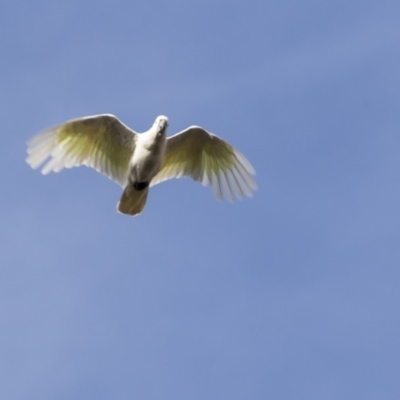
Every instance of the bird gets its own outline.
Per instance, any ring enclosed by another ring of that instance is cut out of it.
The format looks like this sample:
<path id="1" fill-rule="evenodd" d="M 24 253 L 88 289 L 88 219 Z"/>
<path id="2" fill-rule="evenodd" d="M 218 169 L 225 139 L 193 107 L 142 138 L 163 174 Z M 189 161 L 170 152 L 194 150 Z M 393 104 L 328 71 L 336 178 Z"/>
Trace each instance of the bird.
<path id="1" fill-rule="evenodd" d="M 252 197 L 253 191 L 257 189 L 254 168 L 246 158 L 226 141 L 198 126 L 191 126 L 167 139 L 168 118 L 162 115 L 158 116 L 150 129 L 143 133 L 138 133 L 128 127 L 112 114 L 100 114 L 71 120 L 41 132 L 27 142 L 27 155 L 26 162 L 34 169 L 42 166 L 41 172 L 45 175 L 51 172 L 58 172 L 64 169 L 85 165 L 96 170 L 117 183 L 124 189 L 117 205 L 118 212 L 135 217 L 142 212 L 146 203 L 150 187 L 167 180 L 188 176 L 206 186 L 212 186 L 214 193 L 218 200 L 225 198 L 232 202 L 235 198 Z"/>

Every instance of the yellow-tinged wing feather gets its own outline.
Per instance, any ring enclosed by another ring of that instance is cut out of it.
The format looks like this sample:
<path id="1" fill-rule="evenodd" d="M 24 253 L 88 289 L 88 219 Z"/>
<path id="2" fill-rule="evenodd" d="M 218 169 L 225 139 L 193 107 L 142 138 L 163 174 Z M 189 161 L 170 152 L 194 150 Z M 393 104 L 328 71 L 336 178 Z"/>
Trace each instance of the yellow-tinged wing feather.
<path id="1" fill-rule="evenodd" d="M 122 186 L 126 186 L 129 162 L 134 150 L 137 134 L 122 123 L 113 115 L 104 114 L 72 120 L 43 132 L 31 139 L 28 143 L 28 151 L 27 163 L 33 168 L 37 168 L 45 162 L 41 173 L 58 172 L 65 168 L 70 168 L 82 165 L 90 166 Z"/>
<path id="2" fill-rule="evenodd" d="M 167 139 L 167 145 L 161 169 L 151 182 L 151 186 L 169 179 L 189 176 L 205 185 L 212 185 L 215 196 L 220 200 L 224 197 L 231 201 L 236 197 L 240 199 L 245 195 L 251 197 L 252 191 L 256 189 L 257 185 L 253 177 L 255 171 L 248 160 L 228 143 L 216 136 L 199 127 L 193 126 Z"/>

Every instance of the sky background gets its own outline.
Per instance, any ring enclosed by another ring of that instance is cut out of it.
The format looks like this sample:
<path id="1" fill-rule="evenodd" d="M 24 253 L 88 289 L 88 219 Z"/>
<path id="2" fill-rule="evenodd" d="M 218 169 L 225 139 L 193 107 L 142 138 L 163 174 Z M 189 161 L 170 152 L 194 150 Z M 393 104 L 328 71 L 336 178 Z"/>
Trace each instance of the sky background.
<path id="1" fill-rule="evenodd" d="M 341 0 L 157 1 L 15 1 L 0 4 L 0 116 L 2 120 L 0 158 L 0 398 L 18 400 L 175 400 L 400 399 L 400 184 L 400 97 L 400 3 L 396 1 Z M 134 219 L 118 214 L 115 208 L 121 193 L 119 186 L 85 166 L 44 177 L 25 163 L 26 141 L 41 130 L 75 117 L 111 112 L 139 133 L 147 130 L 160 113 L 170 117 L 169 135 L 197 124 L 229 141 L 254 164 L 259 189 L 252 198 L 231 204 L 216 201 L 211 190 L 184 178 L 152 187 L 144 213 Z"/>

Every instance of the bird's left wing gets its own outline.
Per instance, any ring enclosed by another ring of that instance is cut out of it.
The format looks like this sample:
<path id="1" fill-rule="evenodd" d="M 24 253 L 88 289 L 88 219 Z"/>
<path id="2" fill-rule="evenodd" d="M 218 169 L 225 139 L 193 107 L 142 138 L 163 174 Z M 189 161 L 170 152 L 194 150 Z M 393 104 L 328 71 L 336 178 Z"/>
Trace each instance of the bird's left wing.
<path id="1" fill-rule="evenodd" d="M 37 168 L 45 162 L 41 173 L 58 172 L 65 168 L 70 168 L 82 165 L 91 167 L 123 186 L 126 184 L 130 159 L 134 151 L 137 134 L 122 123 L 113 115 L 104 114 L 72 120 L 43 132 L 32 138 L 28 143 L 28 151 L 27 163 L 33 168 Z"/>
<path id="2" fill-rule="evenodd" d="M 161 169 L 150 183 L 154 185 L 168 179 L 189 176 L 205 185 L 212 185 L 215 196 L 220 200 L 224 197 L 233 202 L 235 196 L 240 199 L 245 195 L 251 197 L 252 191 L 256 189 L 257 185 L 253 177 L 255 171 L 247 159 L 227 142 L 199 127 L 193 126 L 167 139 L 166 150 Z"/>

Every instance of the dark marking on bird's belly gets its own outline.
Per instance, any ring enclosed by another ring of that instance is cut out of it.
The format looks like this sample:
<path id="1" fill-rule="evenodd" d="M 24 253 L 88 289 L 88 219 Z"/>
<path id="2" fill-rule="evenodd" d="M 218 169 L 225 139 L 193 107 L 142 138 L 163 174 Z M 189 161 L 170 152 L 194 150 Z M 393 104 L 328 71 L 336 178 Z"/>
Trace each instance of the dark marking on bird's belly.
<path id="1" fill-rule="evenodd" d="M 138 191 L 142 191 L 143 190 L 149 186 L 149 182 L 134 182 L 133 185 L 134 189 Z"/>

